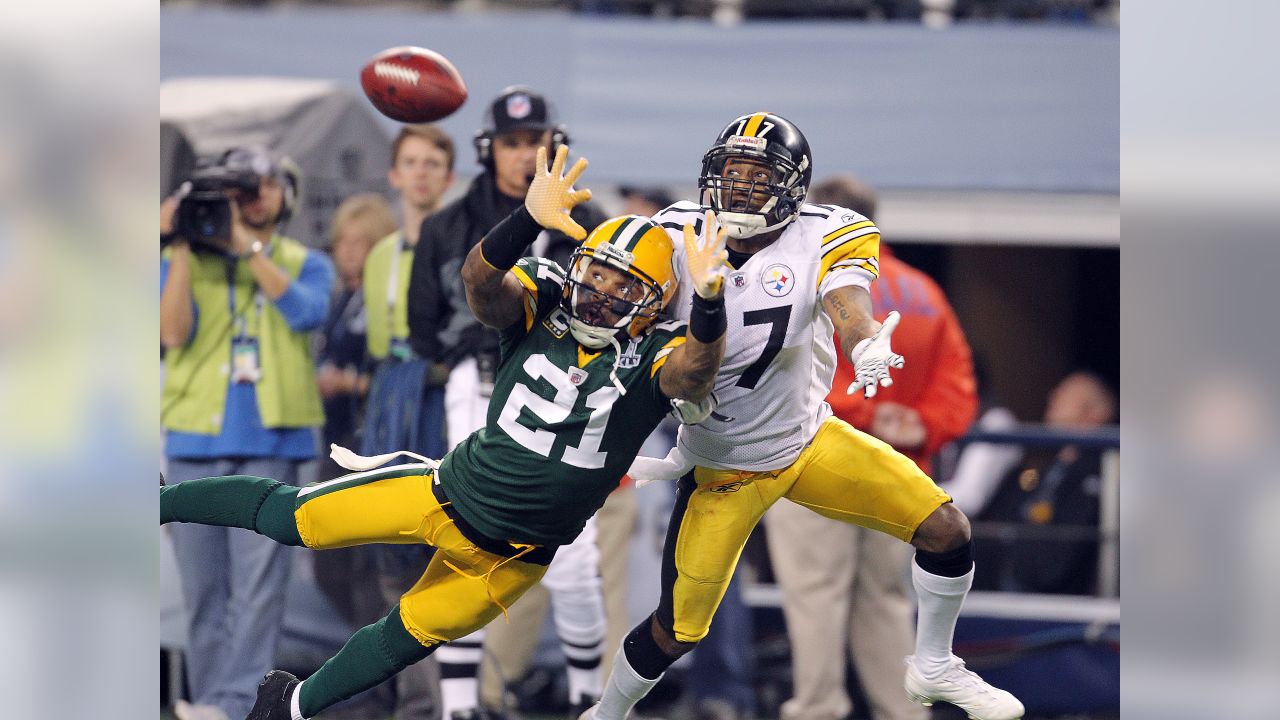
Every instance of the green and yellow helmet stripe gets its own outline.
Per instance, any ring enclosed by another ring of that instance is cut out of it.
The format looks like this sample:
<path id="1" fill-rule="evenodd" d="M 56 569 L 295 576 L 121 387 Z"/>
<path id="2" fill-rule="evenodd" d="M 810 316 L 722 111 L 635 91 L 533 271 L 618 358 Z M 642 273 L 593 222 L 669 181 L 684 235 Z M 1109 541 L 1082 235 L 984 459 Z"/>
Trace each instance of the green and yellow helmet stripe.
<path id="1" fill-rule="evenodd" d="M 639 216 L 623 216 L 609 221 L 598 228 L 596 232 L 609 237 L 604 242 L 610 244 L 623 251 L 634 252 L 640 238 L 655 225 L 647 218 Z"/>

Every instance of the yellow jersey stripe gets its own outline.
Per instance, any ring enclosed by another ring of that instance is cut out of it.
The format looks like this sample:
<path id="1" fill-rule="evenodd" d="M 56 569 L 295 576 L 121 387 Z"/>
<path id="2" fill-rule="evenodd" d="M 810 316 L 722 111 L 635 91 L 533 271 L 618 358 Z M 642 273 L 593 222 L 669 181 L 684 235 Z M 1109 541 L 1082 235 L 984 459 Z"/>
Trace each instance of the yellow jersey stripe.
<path id="1" fill-rule="evenodd" d="M 511 268 L 510 272 L 516 277 L 525 289 L 528 296 L 527 300 L 524 304 L 525 328 L 527 333 L 532 327 L 536 311 L 537 304 L 538 288 L 536 282 L 521 268 L 516 266 Z"/>
<path id="2" fill-rule="evenodd" d="M 842 235 L 848 232 L 872 226 L 874 225 L 873 221 L 867 220 L 862 220 L 842 227 L 825 235 L 822 241 L 824 245 L 829 241 L 833 240 Z"/>
<path id="3" fill-rule="evenodd" d="M 834 267 L 856 267 L 868 273 L 874 278 L 878 277 L 878 257 L 880 238 L 879 232 L 872 232 L 842 241 L 822 256 L 817 280 L 820 286 Z"/>
<path id="4" fill-rule="evenodd" d="M 538 294 L 538 288 L 536 282 L 521 268 L 517 266 L 511 268 L 510 272 L 515 276 L 529 293 L 536 299 Z"/>
<path id="5" fill-rule="evenodd" d="M 685 343 L 687 338 L 685 336 L 681 336 L 670 341 L 656 354 L 655 359 L 652 365 L 650 374 L 652 378 L 666 362 L 669 356 L 676 348 Z"/>
<path id="6" fill-rule="evenodd" d="M 823 246 L 821 251 L 823 259 L 834 253 L 839 253 L 851 243 L 856 247 L 862 243 L 866 237 L 873 236 L 879 237 L 878 228 L 870 227 L 849 234 L 841 237 Z"/>
<path id="7" fill-rule="evenodd" d="M 765 117 L 765 113 L 756 113 L 748 121 L 743 131 L 743 136 L 755 137 Z"/>

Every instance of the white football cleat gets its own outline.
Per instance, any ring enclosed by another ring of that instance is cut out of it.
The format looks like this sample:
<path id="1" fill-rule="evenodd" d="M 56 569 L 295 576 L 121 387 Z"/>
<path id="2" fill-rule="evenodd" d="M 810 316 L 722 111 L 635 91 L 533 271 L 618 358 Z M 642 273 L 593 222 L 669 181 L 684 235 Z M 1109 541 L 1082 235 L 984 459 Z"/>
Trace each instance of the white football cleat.
<path id="1" fill-rule="evenodd" d="M 1022 703 L 1010 693 L 992 686 L 975 673 L 965 668 L 964 662 L 953 654 L 950 667 L 939 678 L 932 680 L 926 679 L 916 667 L 913 655 L 906 658 L 907 668 L 904 681 L 905 690 L 910 699 L 927 707 L 932 706 L 935 701 L 944 701 L 963 709 L 972 720 L 1017 720 L 1023 717 L 1025 711 Z"/>

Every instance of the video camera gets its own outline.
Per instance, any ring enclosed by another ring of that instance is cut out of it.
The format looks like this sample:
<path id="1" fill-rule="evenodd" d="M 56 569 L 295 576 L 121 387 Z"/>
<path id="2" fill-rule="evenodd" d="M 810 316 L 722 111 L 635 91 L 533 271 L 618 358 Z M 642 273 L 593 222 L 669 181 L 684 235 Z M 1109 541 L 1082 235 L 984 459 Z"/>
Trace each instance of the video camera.
<path id="1" fill-rule="evenodd" d="M 217 166 L 198 168 L 179 190 L 180 198 L 175 221 L 175 236 L 185 239 L 197 250 L 210 250 L 224 253 L 228 251 L 231 232 L 232 214 L 227 190 L 236 189 L 251 197 L 257 194 L 260 180 L 258 175 L 240 170 Z"/>
<path id="2" fill-rule="evenodd" d="M 232 216 L 229 191 L 235 190 L 244 201 L 251 201 L 257 197 L 263 177 L 275 176 L 283 182 L 286 188 L 284 204 L 278 223 L 283 223 L 292 211 L 297 194 L 300 173 L 288 158 L 277 157 L 265 150 L 254 148 L 231 148 L 214 160 L 201 163 L 177 192 L 180 199 L 175 218 L 173 238 L 187 239 L 194 250 L 227 254 L 230 246 Z"/>

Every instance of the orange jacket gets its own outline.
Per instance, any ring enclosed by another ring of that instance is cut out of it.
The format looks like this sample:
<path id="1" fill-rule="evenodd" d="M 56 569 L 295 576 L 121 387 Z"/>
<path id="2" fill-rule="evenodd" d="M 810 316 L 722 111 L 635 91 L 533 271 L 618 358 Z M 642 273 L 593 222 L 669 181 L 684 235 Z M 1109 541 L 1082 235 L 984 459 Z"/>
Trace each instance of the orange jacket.
<path id="1" fill-rule="evenodd" d="M 887 401 L 899 403 L 917 410 L 926 428 L 926 440 L 923 446 L 912 451 L 900 449 L 927 473 L 931 473 L 931 459 L 942 445 L 964 434 L 975 418 L 978 402 L 971 352 L 957 318 L 941 290 L 929 276 L 899 260 L 882 244 L 880 250 L 880 277 L 870 286 L 876 320 L 883 321 L 888 312 L 897 310 L 902 318 L 892 337 L 891 348 L 906 359 L 903 369 L 892 370 L 893 386 L 878 389 L 876 397 L 867 400 L 861 392 L 847 396 L 846 389 L 855 377 L 846 352 L 841 349 L 832 390 L 827 399 L 836 415 L 860 430 L 869 432 L 877 403 Z"/>

